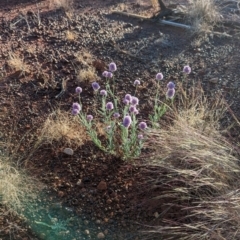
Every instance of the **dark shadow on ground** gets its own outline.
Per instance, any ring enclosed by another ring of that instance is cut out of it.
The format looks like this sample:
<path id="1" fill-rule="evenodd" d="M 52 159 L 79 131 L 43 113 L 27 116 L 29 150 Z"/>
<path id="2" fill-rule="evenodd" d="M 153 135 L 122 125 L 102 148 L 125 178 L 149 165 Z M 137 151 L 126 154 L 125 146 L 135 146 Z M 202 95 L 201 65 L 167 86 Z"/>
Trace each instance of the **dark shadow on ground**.
<path id="1" fill-rule="evenodd" d="M 0 3 L 0 8 L 2 9 L 6 8 L 15 7 L 23 5 L 28 5 L 36 3 L 39 3 L 45 0 L 1 0 Z"/>
<path id="2" fill-rule="evenodd" d="M 110 20 L 122 22 L 126 22 L 125 27 L 128 28 L 128 27 L 134 29 L 124 34 L 123 38 L 122 38 L 115 42 L 124 48 L 125 45 L 129 49 L 136 49 L 136 41 L 140 42 L 138 47 L 137 56 L 140 58 L 151 58 L 151 60 L 155 60 L 159 59 L 159 56 L 163 56 L 165 60 L 170 57 L 173 57 L 186 50 L 190 47 L 193 37 L 190 31 L 183 29 L 164 25 L 146 20 L 142 20 L 127 16 L 122 16 L 115 14 L 109 14 L 104 16 Z M 132 53 L 134 56 L 134 51 Z"/>

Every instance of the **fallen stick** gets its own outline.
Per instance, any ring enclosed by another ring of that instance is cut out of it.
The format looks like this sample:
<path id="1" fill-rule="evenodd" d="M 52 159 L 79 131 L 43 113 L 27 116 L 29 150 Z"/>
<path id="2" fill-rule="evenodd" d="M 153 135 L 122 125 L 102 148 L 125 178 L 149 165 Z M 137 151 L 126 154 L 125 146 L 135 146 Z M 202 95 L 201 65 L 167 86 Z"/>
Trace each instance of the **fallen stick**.
<path id="1" fill-rule="evenodd" d="M 126 16 L 135 18 L 143 20 L 146 20 L 151 22 L 155 22 L 161 24 L 163 24 L 171 26 L 178 27 L 186 29 L 192 29 L 192 27 L 188 25 L 177 23 L 171 21 L 163 20 L 157 20 L 157 21 L 154 19 L 147 17 L 136 14 L 129 13 L 125 12 L 117 11 L 112 11 L 112 13 L 113 13 Z"/>
<path id="2" fill-rule="evenodd" d="M 185 29 L 189 29 L 189 30 L 193 28 L 191 26 L 179 23 L 177 23 L 165 20 L 159 20 L 159 23 L 162 24 L 168 25 L 176 27 L 184 28 Z"/>

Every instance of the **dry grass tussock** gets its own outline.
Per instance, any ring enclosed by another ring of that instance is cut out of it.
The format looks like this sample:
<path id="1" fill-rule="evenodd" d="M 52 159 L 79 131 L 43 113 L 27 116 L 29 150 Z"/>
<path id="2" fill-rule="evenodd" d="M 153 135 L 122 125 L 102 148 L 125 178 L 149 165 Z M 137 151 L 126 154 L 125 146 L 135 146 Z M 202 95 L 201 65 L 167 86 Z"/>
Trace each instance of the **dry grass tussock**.
<path id="1" fill-rule="evenodd" d="M 60 141 L 69 146 L 80 146 L 84 144 L 88 139 L 87 134 L 85 129 L 80 123 L 78 117 L 75 117 L 71 115 L 71 113 L 60 111 L 62 110 L 57 110 L 52 113 L 49 116 L 46 120 L 40 132 L 39 136 L 39 141 L 42 143 L 48 143 L 53 144 L 54 141 L 59 142 L 61 142 Z"/>
<path id="2" fill-rule="evenodd" d="M 74 41 L 76 38 L 76 34 L 72 31 L 67 30 L 65 34 L 66 38 L 66 40 L 70 41 Z"/>
<path id="3" fill-rule="evenodd" d="M 89 51 L 85 50 L 81 52 L 79 52 L 75 55 L 76 59 L 76 62 L 78 62 L 86 66 L 90 66 L 93 62 L 94 58 L 92 54 Z"/>
<path id="4" fill-rule="evenodd" d="M 73 9 L 73 0 L 51 0 L 49 4 L 50 4 L 50 8 L 60 8 L 64 9 L 65 12 L 71 12 Z"/>
<path id="5" fill-rule="evenodd" d="M 151 0 L 151 4 L 154 9 L 157 9 L 159 5 L 158 2 L 158 0 Z"/>
<path id="6" fill-rule="evenodd" d="M 187 93 L 182 90 L 182 97 L 179 98 L 182 105 L 179 111 L 174 111 L 172 122 L 170 126 L 149 131 L 145 146 L 152 150 L 151 155 L 143 158 L 148 159 L 145 163 L 150 176 L 149 185 L 150 183 L 149 191 L 152 192 L 156 191 L 160 194 L 154 197 L 158 202 L 159 206 L 158 210 L 161 218 L 161 225 L 150 229 L 150 240 L 156 234 L 166 240 L 171 239 L 240 239 L 240 189 L 238 189 L 240 172 L 239 160 L 233 152 L 231 144 L 227 142 L 219 129 L 219 120 L 223 115 L 225 107 L 219 98 L 213 102 L 204 96 L 203 91 L 198 88 L 194 88 Z"/>
<path id="7" fill-rule="evenodd" d="M 14 166 L 11 161 L 9 157 L 0 156 L 0 202 L 4 205 L 10 210 L 19 212 L 23 208 L 27 206 L 29 200 L 35 198 L 36 188 L 36 181 L 27 176 L 23 171 L 18 169 L 18 167 Z"/>
<path id="8" fill-rule="evenodd" d="M 190 0 L 190 3 L 187 15 L 187 18 L 193 28 L 196 32 L 206 32 L 212 30 L 213 26 L 221 19 L 220 9 L 219 5 L 216 0 Z"/>
<path id="9" fill-rule="evenodd" d="M 24 73 L 29 71 L 29 66 L 24 62 L 23 58 L 22 58 L 19 56 L 13 53 L 9 53 L 9 57 L 8 64 L 10 67 L 16 71 L 22 71 L 20 72 Z"/>
<path id="10" fill-rule="evenodd" d="M 98 78 L 95 68 L 91 67 L 87 67 L 86 69 L 82 69 L 79 71 L 78 78 L 79 82 L 92 82 L 96 80 Z"/>

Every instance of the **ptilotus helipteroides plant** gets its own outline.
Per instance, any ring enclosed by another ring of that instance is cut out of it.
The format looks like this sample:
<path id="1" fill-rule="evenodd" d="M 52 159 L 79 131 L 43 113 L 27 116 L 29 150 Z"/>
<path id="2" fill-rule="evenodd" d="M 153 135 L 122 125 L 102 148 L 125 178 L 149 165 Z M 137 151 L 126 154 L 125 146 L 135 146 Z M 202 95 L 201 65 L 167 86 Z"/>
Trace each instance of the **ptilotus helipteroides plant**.
<path id="1" fill-rule="evenodd" d="M 82 111 L 83 103 L 81 101 L 82 88 L 78 86 L 75 91 L 79 98 L 79 103 L 75 102 L 72 106 L 72 114 L 78 116 L 81 122 L 85 127 L 90 138 L 97 147 L 104 151 L 117 156 L 125 160 L 129 160 L 140 155 L 144 140 L 146 136 L 145 131 L 148 131 L 149 127 L 153 128 L 158 126 L 158 123 L 160 119 L 165 113 L 167 109 L 167 104 L 159 101 L 160 90 L 160 83 L 164 77 L 162 73 L 157 73 L 156 77 L 157 87 L 153 105 L 153 112 L 146 121 L 138 121 L 137 116 L 139 112 L 140 99 L 136 96 L 138 87 L 141 83 L 139 79 L 136 79 L 133 83 L 135 90 L 134 94 L 126 93 L 123 99 L 115 93 L 116 89 L 116 86 L 114 78 L 114 72 L 118 70 L 116 64 L 113 62 L 109 64 L 109 70 L 102 73 L 102 75 L 105 79 L 105 85 L 103 90 L 98 82 L 92 82 L 92 88 L 94 92 L 95 100 L 100 102 L 96 102 L 96 106 L 99 106 L 98 110 L 93 113 L 93 109 L 91 113 L 86 114 Z M 172 102 L 175 95 L 175 85 L 172 81 L 167 84 L 166 99 L 170 99 Z M 99 122 L 104 126 L 105 132 L 104 137 L 99 136 L 97 126 Z"/>

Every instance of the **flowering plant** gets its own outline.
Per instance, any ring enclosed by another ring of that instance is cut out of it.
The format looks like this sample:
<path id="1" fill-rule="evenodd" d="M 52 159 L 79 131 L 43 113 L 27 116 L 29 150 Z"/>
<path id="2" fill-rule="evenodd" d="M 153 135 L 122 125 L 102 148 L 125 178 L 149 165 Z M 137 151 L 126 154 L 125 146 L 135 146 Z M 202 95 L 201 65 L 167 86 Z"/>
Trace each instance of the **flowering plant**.
<path id="1" fill-rule="evenodd" d="M 90 137 L 96 146 L 102 150 L 127 160 L 131 159 L 140 155 L 145 136 L 144 131 L 147 131 L 149 127 L 145 120 L 138 122 L 137 116 L 139 113 L 140 100 L 136 96 L 137 88 L 142 83 L 138 79 L 134 81 L 133 85 L 136 87 L 134 95 L 127 93 L 121 102 L 120 98 L 114 94 L 115 83 L 114 80 L 114 73 L 117 69 L 117 65 L 113 62 L 109 64 L 109 71 L 104 71 L 102 75 L 106 80 L 105 88 L 101 90 L 101 86 L 96 82 L 92 83 L 92 87 L 95 95 L 99 94 L 99 97 L 94 99 L 101 99 L 101 105 L 98 111 L 96 111 L 96 116 L 89 114 L 87 115 L 82 112 L 82 106 L 78 103 L 73 103 L 72 110 L 72 115 L 78 115 L 81 122 L 85 127 Z M 153 114 L 149 116 L 151 127 L 156 127 L 158 122 L 162 115 L 167 111 L 167 104 L 159 104 L 159 93 L 160 83 L 163 78 L 163 74 L 159 72 L 156 76 L 157 84 L 157 88 L 153 110 Z M 167 87 L 166 98 L 173 100 L 175 92 L 175 84 L 172 82 L 168 82 Z M 96 125 L 99 120 L 105 127 L 105 140 L 99 137 Z M 77 87 L 75 91 L 79 96 L 79 100 L 83 88 Z M 111 89 L 110 82 L 112 81 L 112 87 Z"/>

